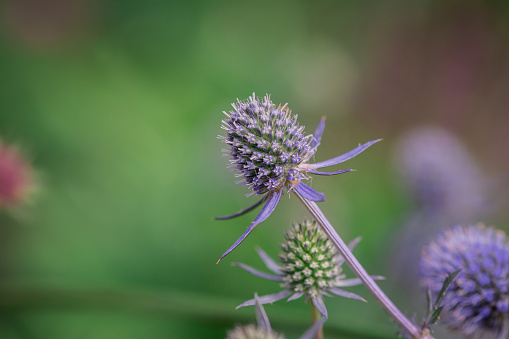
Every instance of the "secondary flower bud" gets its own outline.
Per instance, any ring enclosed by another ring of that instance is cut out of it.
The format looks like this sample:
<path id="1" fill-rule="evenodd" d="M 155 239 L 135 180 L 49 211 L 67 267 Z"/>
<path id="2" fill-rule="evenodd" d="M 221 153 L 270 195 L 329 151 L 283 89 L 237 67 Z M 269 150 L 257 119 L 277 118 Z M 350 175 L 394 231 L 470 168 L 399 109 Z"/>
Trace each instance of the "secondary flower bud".
<path id="1" fill-rule="evenodd" d="M 240 263 L 233 264 L 255 275 L 268 280 L 278 281 L 284 290 L 273 294 L 259 297 L 259 302 L 263 304 L 270 303 L 286 298 L 290 301 L 305 296 L 306 300 L 310 299 L 319 312 L 327 318 L 327 311 L 323 299 L 323 295 L 330 296 L 329 292 L 342 297 L 365 300 L 360 296 L 339 287 L 359 286 L 362 282 L 358 278 L 348 279 L 342 273 L 341 265 L 345 262 L 343 258 L 321 230 L 315 221 L 306 221 L 294 224 L 291 230 L 285 233 L 286 241 L 281 244 L 282 252 L 279 257 L 281 265 L 277 263 L 262 250 L 258 248 L 258 254 L 269 270 L 276 275 L 259 271 L 247 265 Z M 356 238 L 348 246 L 352 251 L 361 239 Z M 239 307 L 251 305 L 255 305 L 255 298 L 242 303 Z M 373 279 L 384 279 L 379 276 L 372 276 Z"/>
<path id="2" fill-rule="evenodd" d="M 342 259 L 336 249 L 314 221 L 312 222 L 307 220 L 301 223 L 294 223 L 292 230 L 285 232 L 286 242 L 280 245 L 283 252 L 278 256 L 283 265 L 284 277 L 283 275 L 284 287 L 293 292 L 303 292 L 311 297 L 315 296 L 322 291 L 340 284 L 340 280 L 345 278 L 338 263 L 342 263 Z"/>

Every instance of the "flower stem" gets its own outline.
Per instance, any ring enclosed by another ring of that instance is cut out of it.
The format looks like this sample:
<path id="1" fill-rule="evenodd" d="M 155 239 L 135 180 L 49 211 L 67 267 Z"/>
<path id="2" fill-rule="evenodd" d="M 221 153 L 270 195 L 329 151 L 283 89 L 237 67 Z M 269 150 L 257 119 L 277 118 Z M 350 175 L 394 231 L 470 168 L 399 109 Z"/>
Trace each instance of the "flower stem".
<path id="1" fill-rule="evenodd" d="M 315 324 L 322 316 L 318 310 L 314 305 L 313 302 L 309 301 L 311 313 L 312 323 Z M 315 339 L 323 339 L 323 326 L 321 326 L 315 337 Z"/>
<path id="2" fill-rule="evenodd" d="M 392 302 L 369 275 L 353 254 L 345 243 L 338 234 L 315 202 L 307 200 L 294 191 L 296 195 L 310 213 L 321 227 L 328 237 L 336 247 L 354 273 L 363 283 L 368 290 L 375 298 L 386 312 L 389 314 L 399 327 L 415 339 L 434 339 L 430 336 L 421 334 L 418 328 L 406 317 L 402 313 Z"/>

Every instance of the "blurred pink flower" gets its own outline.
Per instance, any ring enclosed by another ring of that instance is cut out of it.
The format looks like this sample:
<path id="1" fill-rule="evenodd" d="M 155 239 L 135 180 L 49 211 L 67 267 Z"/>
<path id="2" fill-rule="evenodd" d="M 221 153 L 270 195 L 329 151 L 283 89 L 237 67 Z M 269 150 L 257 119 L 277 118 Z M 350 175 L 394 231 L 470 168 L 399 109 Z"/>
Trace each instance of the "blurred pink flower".
<path id="1" fill-rule="evenodd" d="M 16 146 L 9 145 L 4 142 L 0 141 L 0 209 L 4 209 L 21 206 L 21 205 L 25 204 L 33 187 L 33 176 L 32 169 L 25 157 Z"/>

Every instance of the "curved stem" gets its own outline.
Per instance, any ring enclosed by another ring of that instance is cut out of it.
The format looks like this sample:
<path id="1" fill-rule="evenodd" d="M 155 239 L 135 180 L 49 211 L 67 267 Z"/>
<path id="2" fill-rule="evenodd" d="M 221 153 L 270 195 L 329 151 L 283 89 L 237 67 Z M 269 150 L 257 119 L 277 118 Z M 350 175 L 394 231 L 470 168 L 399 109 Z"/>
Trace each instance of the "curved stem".
<path id="1" fill-rule="evenodd" d="M 418 329 L 392 302 L 369 275 L 350 250 L 327 219 L 315 202 L 309 201 L 294 191 L 299 199 L 321 227 L 336 247 L 356 276 L 361 279 L 368 291 L 372 294 L 382 307 L 392 318 L 397 324 L 401 328 L 413 338 L 418 339 L 433 339 L 430 335 L 423 336 Z"/>
<path id="2" fill-rule="evenodd" d="M 314 305 L 313 302 L 309 301 L 311 313 L 312 323 L 315 324 L 322 316 L 318 310 Z M 315 339 L 323 339 L 323 326 L 321 326 L 315 337 Z"/>

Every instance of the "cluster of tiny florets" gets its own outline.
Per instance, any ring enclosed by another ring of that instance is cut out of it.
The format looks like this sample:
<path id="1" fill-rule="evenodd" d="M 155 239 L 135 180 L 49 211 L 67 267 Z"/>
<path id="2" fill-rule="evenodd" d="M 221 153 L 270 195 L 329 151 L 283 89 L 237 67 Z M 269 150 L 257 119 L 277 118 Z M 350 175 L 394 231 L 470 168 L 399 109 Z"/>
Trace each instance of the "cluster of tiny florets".
<path id="1" fill-rule="evenodd" d="M 232 330 L 227 333 L 227 339 L 285 339 L 284 336 L 272 331 L 268 331 L 268 330 L 258 326 L 252 324 L 250 325 L 242 326 L 238 326 Z"/>
<path id="2" fill-rule="evenodd" d="M 440 291 L 447 275 L 459 270 L 462 271 L 449 288 L 442 303 L 444 309 L 442 313 L 444 322 L 450 327 L 466 334 L 482 337 L 499 334 L 502 329 L 504 319 L 509 316 L 509 246 L 504 232 L 491 228 L 487 228 L 483 225 L 464 227 L 457 226 L 439 235 L 435 242 L 430 243 L 423 251 L 421 262 L 421 269 L 423 277 L 423 285 L 436 294 Z"/>
<path id="3" fill-rule="evenodd" d="M 239 171 L 244 178 L 246 184 L 251 187 L 256 194 L 263 194 L 274 189 L 280 189 L 288 181 L 292 181 L 298 178 L 299 172 L 296 167 L 310 158 L 314 153 L 315 149 L 310 146 L 312 135 L 304 136 L 304 126 L 300 126 L 297 120 L 297 116 L 292 114 L 286 104 L 277 106 L 270 100 L 270 96 L 266 95 L 262 101 L 254 95 L 244 102 L 240 101 L 236 104 L 232 104 L 234 109 L 227 114 L 228 119 L 223 121 L 223 127 L 227 132 L 224 142 L 230 146 L 229 152 L 231 164 Z"/>
<path id="4" fill-rule="evenodd" d="M 338 264 L 340 256 L 335 248 L 315 222 L 307 220 L 301 223 L 294 223 L 292 230 L 285 232 L 286 241 L 280 245 L 283 252 L 278 257 L 283 264 L 284 278 L 283 288 L 284 287 L 296 293 L 303 292 L 311 297 L 315 296 L 322 291 L 335 286 L 338 281 L 345 277 L 341 273 L 341 268 Z"/>

